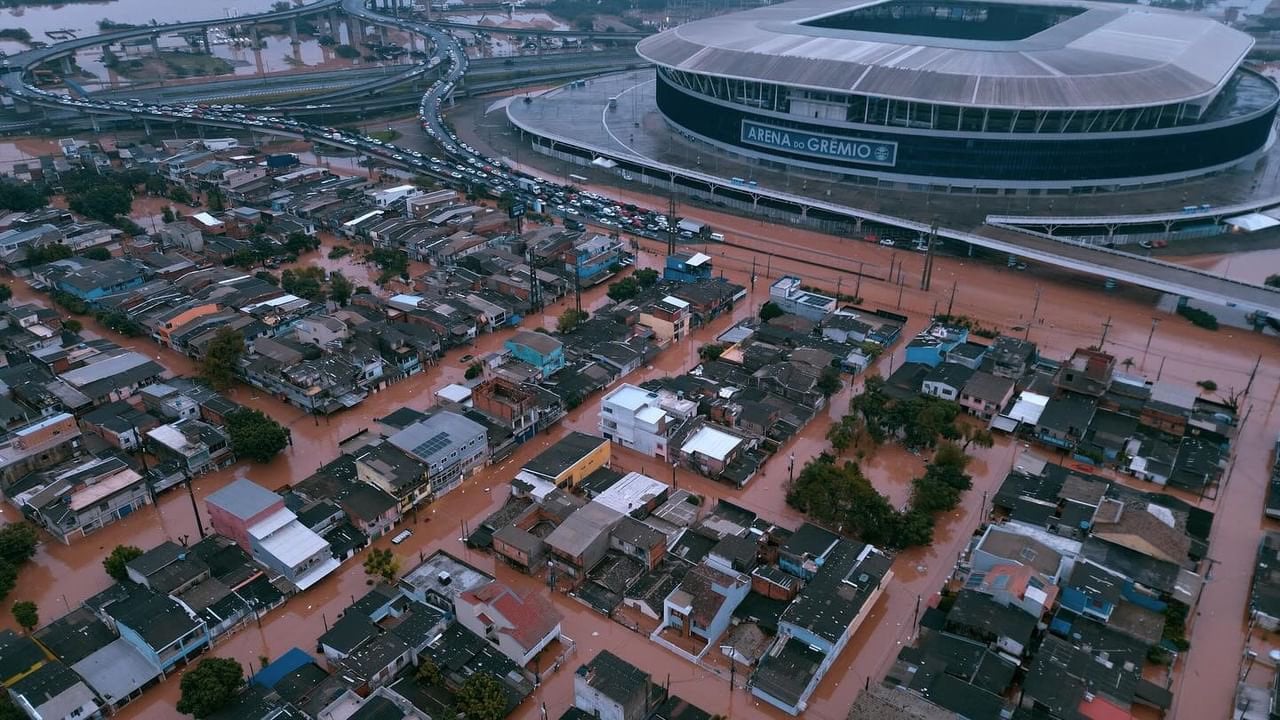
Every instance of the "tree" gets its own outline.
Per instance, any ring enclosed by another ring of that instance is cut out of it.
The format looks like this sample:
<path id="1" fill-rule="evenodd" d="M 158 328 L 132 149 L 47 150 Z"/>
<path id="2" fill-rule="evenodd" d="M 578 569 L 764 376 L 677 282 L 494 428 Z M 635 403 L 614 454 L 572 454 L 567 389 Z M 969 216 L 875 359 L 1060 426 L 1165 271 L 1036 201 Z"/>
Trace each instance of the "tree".
<path id="1" fill-rule="evenodd" d="M 103 261 L 111 259 L 111 253 L 107 248 L 99 246 L 86 249 L 80 253 L 85 258 L 98 261 Z"/>
<path id="2" fill-rule="evenodd" d="M 839 390 L 842 385 L 840 371 L 834 367 L 827 367 L 822 369 L 816 384 L 816 388 L 826 397 L 829 397 Z"/>
<path id="3" fill-rule="evenodd" d="M 3 526 L 0 530 L 0 558 L 15 566 L 19 566 L 34 556 L 38 543 L 38 537 L 35 527 L 25 522 L 16 522 Z"/>
<path id="4" fill-rule="evenodd" d="M 69 246 L 54 243 L 38 246 L 32 245 L 27 247 L 24 262 L 29 267 L 34 267 L 70 257 L 74 254 Z"/>
<path id="5" fill-rule="evenodd" d="M 244 351 L 244 338 L 239 332 L 224 326 L 218 330 L 206 349 L 201 369 L 202 377 L 216 390 L 224 390 L 233 384 L 238 373 L 240 358 Z"/>
<path id="6" fill-rule="evenodd" d="M 256 409 L 240 409 L 228 414 L 226 420 L 232 447 L 237 456 L 244 457 L 259 463 L 267 463 L 289 444 L 289 433 L 283 426 Z"/>
<path id="7" fill-rule="evenodd" d="M 408 256 L 404 251 L 382 248 L 376 248 L 368 254 L 367 259 L 378 265 L 381 271 L 377 283 L 382 285 L 399 275 L 405 275 L 408 270 Z"/>
<path id="8" fill-rule="evenodd" d="M 607 296 L 612 300 L 616 302 L 621 302 L 633 298 L 639 294 L 641 288 L 639 282 L 632 277 L 627 277 L 609 285 L 607 291 Z"/>
<path id="9" fill-rule="evenodd" d="M 428 657 L 421 658 L 421 660 L 416 673 L 416 677 L 418 681 L 429 686 L 435 685 L 440 682 L 441 677 L 438 665 L 433 660 Z"/>
<path id="10" fill-rule="evenodd" d="M 107 182 L 68 196 L 68 205 L 73 211 L 94 219 L 109 223 L 119 216 L 126 216 L 131 212 L 133 196 L 131 191 L 115 183 Z"/>
<path id="11" fill-rule="evenodd" d="M 193 199 L 189 191 L 183 185 L 175 185 L 168 191 L 168 197 L 175 202 L 182 204 L 188 204 L 192 203 Z"/>
<path id="12" fill-rule="evenodd" d="M 175 708 L 180 712 L 192 715 L 198 720 L 209 717 L 231 702 L 244 684 L 244 670 L 238 661 L 229 658 L 209 657 L 201 660 L 197 666 L 183 675 L 180 684 L 181 696 Z"/>
<path id="13" fill-rule="evenodd" d="M 589 318 L 588 312 L 571 308 L 563 313 L 557 320 L 557 332 L 564 334 L 570 333 Z"/>
<path id="14" fill-rule="evenodd" d="M 363 562 L 363 568 L 368 575 L 380 578 L 388 582 L 394 582 L 399 569 L 399 561 L 390 549 L 372 548 Z"/>
<path id="15" fill-rule="evenodd" d="M 47 205 L 47 196 L 33 185 L 13 182 L 0 182 L 0 209 L 16 212 L 28 212 L 42 208 Z"/>
<path id="16" fill-rule="evenodd" d="M 827 439 L 837 452 L 843 452 L 853 445 L 858 438 L 860 421 L 856 415 L 845 415 L 838 421 L 832 424 L 827 433 Z"/>
<path id="17" fill-rule="evenodd" d="M 271 272 L 264 270 L 255 273 L 255 277 L 268 283 L 274 286 L 278 286 L 280 283 L 280 279 Z"/>
<path id="18" fill-rule="evenodd" d="M 13 294 L 11 286 L 8 283 L 0 284 L 0 302 L 7 302 L 11 299 Z"/>
<path id="19" fill-rule="evenodd" d="M 470 364 L 464 373 L 464 378 L 467 380 L 471 380 L 482 375 L 484 371 L 483 365 L 478 361 Z"/>
<path id="20" fill-rule="evenodd" d="M 1280 274 L 1271 274 L 1265 279 L 1264 283 L 1266 286 L 1280 288 Z"/>
<path id="21" fill-rule="evenodd" d="M 76 333 L 80 332 L 83 327 L 82 323 L 79 320 L 72 318 L 62 321 L 62 328 L 65 332 Z"/>
<path id="22" fill-rule="evenodd" d="M 1209 379 L 1204 379 L 1206 380 L 1197 381 L 1196 385 L 1202 388 L 1206 392 L 1215 392 L 1218 388 L 1216 381 Z"/>
<path id="23" fill-rule="evenodd" d="M 698 352 L 700 358 L 704 361 L 712 361 L 718 359 L 728 347 L 724 344 L 716 343 L 707 343 L 699 347 Z"/>
<path id="24" fill-rule="evenodd" d="M 455 696 L 457 707 L 466 716 L 467 720 L 502 720 L 507 715 L 507 694 L 501 682 L 489 673 L 480 672 L 472 675 L 466 679 Z"/>
<path id="25" fill-rule="evenodd" d="M 122 582 L 128 578 L 127 569 L 127 563 L 143 554 L 143 550 L 135 546 L 129 545 L 117 545 L 112 551 L 102 562 L 104 569 L 109 576 L 117 581 Z"/>
<path id="26" fill-rule="evenodd" d="M 340 306 L 345 306 L 349 300 L 353 293 L 353 284 L 339 271 L 334 271 L 329 275 L 330 293 L 329 298 Z"/>
<path id="27" fill-rule="evenodd" d="M 0 598 L 6 597 L 10 591 L 12 591 L 16 584 L 18 573 L 18 569 L 16 565 L 4 559 L 0 559 Z"/>
<path id="28" fill-rule="evenodd" d="M 221 211 L 225 209 L 225 199 L 220 189 L 215 186 L 210 189 L 206 195 L 206 202 L 209 210 L 216 212 Z"/>
<path id="29" fill-rule="evenodd" d="M 99 312 L 96 317 L 104 327 L 129 337 L 137 337 L 145 334 L 145 328 L 139 323 L 121 311 L 115 310 Z"/>
<path id="30" fill-rule="evenodd" d="M 7 693 L 0 696 L 0 720 L 28 720 L 28 715 L 17 707 L 13 703 Z"/>
<path id="31" fill-rule="evenodd" d="M 360 51 L 356 48 L 346 44 L 336 45 L 334 49 L 334 54 L 341 59 L 352 60 L 360 57 Z"/>
<path id="32" fill-rule="evenodd" d="M 986 428 L 978 426 L 966 424 L 960 428 L 961 449 L 966 450 L 972 445 L 985 448 L 991 448 L 994 444 L 994 437 L 990 430 Z"/>
<path id="33" fill-rule="evenodd" d="M 759 312 L 760 319 L 766 322 L 774 318 L 779 317 L 785 314 L 781 307 L 771 301 L 763 304 Z"/>
<path id="34" fill-rule="evenodd" d="M 29 601 L 22 601 L 14 603 L 12 607 L 12 613 L 15 620 L 23 629 L 29 632 L 39 625 L 39 615 L 36 603 Z"/>
<path id="35" fill-rule="evenodd" d="M 175 222 L 176 218 L 175 214 L 172 208 L 166 205 L 162 210 L 162 222 L 166 224 Z"/>
<path id="36" fill-rule="evenodd" d="M 287 251 L 296 255 L 300 255 L 308 251 L 314 250 L 318 248 L 320 244 L 319 240 L 300 232 L 291 232 L 286 237 L 284 246 Z"/>
<path id="37" fill-rule="evenodd" d="M 638 269 L 632 274 L 642 288 L 648 288 L 656 285 L 659 279 L 659 273 L 653 269 L 643 268 L 645 269 Z"/>

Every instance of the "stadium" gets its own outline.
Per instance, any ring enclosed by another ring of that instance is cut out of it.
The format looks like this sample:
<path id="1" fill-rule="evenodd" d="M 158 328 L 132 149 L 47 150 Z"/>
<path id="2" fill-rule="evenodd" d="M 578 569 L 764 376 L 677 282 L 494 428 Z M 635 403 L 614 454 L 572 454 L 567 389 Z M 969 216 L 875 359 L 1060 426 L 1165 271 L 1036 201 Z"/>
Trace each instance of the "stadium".
<path id="1" fill-rule="evenodd" d="M 1227 170 L 1256 159 L 1269 147 L 1279 94 L 1274 83 L 1241 65 L 1254 40 L 1247 35 L 1204 17 L 1134 5 L 1016 0 L 797 0 L 685 24 L 641 41 L 637 52 L 656 66 L 656 105 L 667 122 L 683 135 L 768 164 L 803 167 L 865 182 L 904 184 L 945 190 L 1074 191 L 1171 183 Z"/>

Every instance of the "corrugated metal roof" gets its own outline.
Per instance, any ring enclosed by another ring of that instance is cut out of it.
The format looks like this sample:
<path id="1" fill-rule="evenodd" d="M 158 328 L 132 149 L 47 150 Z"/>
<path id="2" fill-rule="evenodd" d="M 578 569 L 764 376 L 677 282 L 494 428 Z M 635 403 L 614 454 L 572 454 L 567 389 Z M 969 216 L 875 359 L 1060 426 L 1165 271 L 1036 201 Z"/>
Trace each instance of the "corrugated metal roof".
<path id="1" fill-rule="evenodd" d="M 1089 2 L 1043 3 L 1032 0 L 988 0 L 993 3 L 1082 7 L 1085 11 L 1031 36 L 1013 41 L 972 40 L 826 28 L 800 24 L 814 18 L 872 5 L 880 0 L 798 0 L 689 23 L 641 41 L 636 50 L 657 65 L 692 72 L 844 93 L 855 93 L 932 103 L 1024 109 L 1078 109 L 1140 107 L 1194 100 L 1214 93 L 1229 79 L 1253 44 L 1251 37 L 1205 17 L 1137 5 L 1127 6 Z"/>

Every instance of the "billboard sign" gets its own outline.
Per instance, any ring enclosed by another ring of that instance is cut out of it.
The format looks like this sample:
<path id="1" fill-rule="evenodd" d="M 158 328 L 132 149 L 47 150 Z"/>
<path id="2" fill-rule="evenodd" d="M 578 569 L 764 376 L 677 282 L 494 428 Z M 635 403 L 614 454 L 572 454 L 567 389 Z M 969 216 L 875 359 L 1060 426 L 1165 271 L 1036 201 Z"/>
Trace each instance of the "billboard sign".
<path id="1" fill-rule="evenodd" d="M 816 133 L 767 125 L 743 119 L 741 123 L 741 141 L 749 145 L 787 151 L 816 157 L 892 167 L 896 164 L 897 143 L 889 141 L 868 140 Z"/>

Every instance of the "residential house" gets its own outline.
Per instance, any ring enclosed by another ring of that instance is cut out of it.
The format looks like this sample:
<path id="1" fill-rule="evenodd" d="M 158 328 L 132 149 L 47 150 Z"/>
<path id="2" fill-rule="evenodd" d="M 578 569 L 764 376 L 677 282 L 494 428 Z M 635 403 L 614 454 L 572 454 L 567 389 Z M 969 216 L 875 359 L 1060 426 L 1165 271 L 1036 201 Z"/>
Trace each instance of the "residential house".
<path id="1" fill-rule="evenodd" d="M 988 527 L 971 554 L 970 561 L 973 572 L 988 572 L 998 566 L 1012 564 L 1029 566 L 1056 584 L 1068 566 L 1062 553 L 1028 534 L 1013 531 L 993 525 Z"/>
<path id="2" fill-rule="evenodd" d="M 428 477 L 428 467 L 389 442 L 381 442 L 366 447 L 356 453 L 355 460 L 358 479 L 381 490 L 397 500 L 401 515 L 432 498 L 432 487 Z"/>
<path id="3" fill-rule="evenodd" d="M 722 571 L 701 563 L 688 572 L 677 587 L 665 600 L 662 627 L 675 627 L 682 636 L 696 635 L 709 643 L 714 643 L 728 627 L 734 611 L 750 592 L 751 584 L 747 576 Z"/>
<path id="4" fill-rule="evenodd" d="M 327 348 L 337 348 L 352 335 L 346 323 L 331 315 L 312 315 L 298 320 L 293 327 L 299 342 L 305 343 Z"/>
<path id="5" fill-rule="evenodd" d="M 27 636 L 18 634 L 11 629 L 2 629 L 0 633 L 0 686 L 7 688 L 37 670 L 54 657 L 45 647 L 37 643 Z"/>
<path id="6" fill-rule="evenodd" d="M 189 418 L 153 428 L 146 433 L 146 447 L 160 459 L 176 461 L 183 471 L 190 475 L 197 475 L 224 467 L 234 462 L 229 435 L 223 430 L 199 419 Z"/>
<path id="7" fill-rule="evenodd" d="M 578 668 L 574 676 L 574 707 L 599 720 L 645 720 L 651 710 L 661 698 L 662 690 L 654 685 L 649 675 L 607 650 L 601 650 L 589 661 Z"/>
<path id="8" fill-rule="evenodd" d="M 497 646 L 498 650 L 522 668 L 528 666 L 541 651 L 560 637 L 563 616 L 543 593 L 533 592 L 521 596 L 509 587 L 497 582 L 458 595 L 456 605 L 458 623 Z"/>
<path id="9" fill-rule="evenodd" d="M 975 373 L 970 367 L 950 362 L 944 362 L 931 369 L 922 382 L 921 392 L 925 395 L 951 401 L 958 401 L 966 384 Z"/>
<path id="10" fill-rule="evenodd" d="M 1004 335 L 999 335 L 993 341 L 987 355 L 985 364 L 989 365 L 991 374 L 1005 379 L 1018 380 L 1027 374 L 1037 359 L 1037 349 L 1034 343 Z"/>
<path id="11" fill-rule="evenodd" d="M 797 597 L 783 612 L 778 623 L 778 634 L 774 644 L 761 660 L 752 676 L 752 694 L 792 715 L 797 715 L 805 709 L 808 699 L 824 675 L 835 662 L 849 640 L 869 614 L 893 575 L 890 560 L 872 546 L 842 540 Z"/>
<path id="12" fill-rule="evenodd" d="M 1059 397 L 1050 398 L 1035 425 L 1035 436 L 1042 442 L 1063 449 L 1072 450 L 1083 439 L 1093 418 L 1097 403 L 1092 398 L 1082 395 L 1067 395 Z"/>
<path id="13" fill-rule="evenodd" d="M 690 303 L 671 295 L 666 295 L 660 299 L 645 305 L 640 311 L 637 323 L 652 330 L 656 342 L 663 347 L 680 341 L 688 336 L 691 316 Z"/>
<path id="14" fill-rule="evenodd" d="M 714 274 L 712 257 L 699 252 L 691 254 L 685 253 L 676 253 L 667 256 L 663 273 L 664 279 L 680 282 L 696 282 L 713 278 Z"/>
<path id="15" fill-rule="evenodd" d="M 1015 386 L 1013 380 L 982 371 L 977 371 L 965 382 L 958 399 L 961 406 L 966 412 L 985 420 L 991 420 L 1005 408 L 1012 398 Z"/>
<path id="16" fill-rule="evenodd" d="M 577 273 L 581 286 L 590 286 L 603 281 L 612 274 L 611 267 L 620 261 L 622 254 L 622 243 L 617 239 L 602 234 L 595 234 L 589 237 L 581 237 L 576 240 L 565 250 L 563 258 L 565 270 Z"/>
<path id="17" fill-rule="evenodd" d="M 959 592 L 953 605 L 946 617 L 946 630 L 992 645 L 1000 651 L 1019 659 L 1027 652 L 1039 618 L 1015 608 L 1001 605 L 988 595 L 966 589 Z"/>
<path id="18" fill-rule="evenodd" d="M 988 351 L 988 346 L 968 341 L 956 346 L 945 353 L 944 358 L 945 363 L 957 364 L 975 371 L 981 367 Z"/>
<path id="19" fill-rule="evenodd" d="M 231 538 L 256 560 L 283 577 L 300 591 L 308 588 L 336 569 L 339 563 L 332 553 L 328 542 L 298 521 L 297 516 L 285 507 L 282 497 L 247 479 L 239 479 L 207 497 L 205 502 L 214 531 Z"/>
<path id="20" fill-rule="evenodd" d="M 781 569 L 804 580 L 812 579 L 838 546 L 840 540 L 838 536 L 812 523 L 804 523 L 783 543 L 778 552 L 778 564 Z"/>
<path id="21" fill-rule="evenodd" d="M 164 368 L 146 356 L 136 352 L 129 351 L 105 358 L 62 373 L 60 378 L 90 399 L 95 406 L 129 398 L 139 389 L 160 379 L 161 375 L 166 372 Z"/>
<path id="22" fill-rule="evenodd" d="M 7 493 L 11 485 L 17 480 L 36 470 L 52 466 L 78 453 L 81 447 L 81 431 L 75 419 L 71 414 L 63 412 L 54 414 L 12 431 L 0 444 L 0 492 Z"/>
<path id="23" fill-rule="evenodd" d="M 451 618 L 456 614 L 460 596 L 464 593 L 478 590 L 494 582 L 495 578 L 443 550 L 438 550 L 399 578 L 400 591 L 414 601 L 437 607 L 446 611 Z"/>
<path id="24" fill-rule="evenodd" d="M 1090 349 L 1078 348 L 1073 353 L 1070 359 L 1063 363 L 1055 375 L 1053 382 L 1055 387 L 1063 391 L 1096 398 L 1102 396 L 1111 385 L 1116 364 L 1115 357 L 1107 353 Z"/>
<path id="25" fill-rule="evenodd" d="M 546 537 L 545 541 L 550 551 L 550 559 L 575 582 L 580 581 L 603 558 L 609 547 L 610 532 L 622 519 L 623 513 L 596 502 L 591 502 L 576 510 Z"/>
<path id="26" fill-rule="evenodd" d="M 107 296 L 118 294 L 142 285 L 146 279 L 144 273 L 131 263 L 121 259 L 112 259 L 86 264 L 81 268 L 64 275 L 56 281 L 56 289 L 91 304 L 96 304 Z"/>
<path id="27" fill-rule="evenodd" d="M 56 472 L 42 477 L 38 484 L 25 487 L 20 493 L 11 488 L 9 499 L 29 518 L 57 539 L 66 544 L 113 523 L 150 503 L 151 494 L 144 477 L 115 456 L 103 459 L 95 458 L 60 469 Z"/>
<path id="28" fill-rule="evenodd" d="M 950 325 L 936 320 L 930 327 L 920 333 L 908 343 L 905 353 L 905 363 L 921 363 L 932 368 L 942 364 L 947 353 L 968 340 L 969 330 L 963 327 Z"/>
<path id="29" fill-rule="evenodd" d="M 459 485 L 467 477 L 485 465 L 489 457 L 488 432 L 484 426 L 457 413 L 445 410 L 437 412 L 389 437 L 387 441 L 427 465 L 431 490 L 435 497 L 443 495 Z"/>
<path id="30" fill-rule="evenodd" d="M 647 570 L 655 569 L 666 552 L 668 539 L 664 533 L 630 516 L 626 516 L 611 530 L 609 547 L 613 550 L 642 563 Z"/>
<path id="31" fill-rule="evenodd" d="M 103 706 L 94 691 L 72 670 L 59 662 L 51 661 L 15 683 L 9 689 L 9 696 L 17 708 L 35 720 L 94 720 L 103 717 Z"/>
<path id="32" fill-rule="evenodd" d="M 836 310 L 837 302 L 835 298 L 804 290 L 800 278 L 792 276 L 782 276 L 770 286 L 770 301 L 787 313 L 818 322 Z"/>
<path id="33" fill-rule="evenodd" d="M 167 595 L 140 586 L 132 588 L 124 588 L 119 594 L 108 597 L 105 604 L 97 609 L 98 615 L 122 637 L 152 663 L 166 673 L 179 664 L 184 664 L 209 646 L 210 636 L 206 622 L 184 605 Z"/>
<path id="34" fill-rule="evenodd" d="M 546 379 L 565 367 L 564 346 L 559 340 L 546 333 L 523 330 L 519 330 L 504 342 L 504 346 L 514 358 L 535 368 Z"/>
<path id="35" fill-rule="evenodd" d="M 599 423 L 599 429 L 603 437 L 648 456 L 670 461 L 673 454 L 669 442 L 680 417 L 668 412 L 668 407 L 677 410 L 684 409 L 665 401 L 658 392 L 652 392 L 630 384 L 623 384 L 611 391 L 602 399 Z M 696 413 L 696 404 L 685 400 L 692 406 L 685 417 L 689 417 Z"/>
<path id="36" fill-rule="evenodd" d="M 1059 587 L 1029 565 L 1008 564 L 995 566 L 985 572 L 972 572 L 966 582 L 965 587 L 991 597 L 997 604 L 1019 608 L 1033 617 L 1039 618 L 1052 609 L 1058 597 Z M 1081 567 L 1077 563 L 1076 571 Z"/>
<path id="37" fill-rule="evenodd" d="M 540 453 L 525 464 L 521 471 L 563 489 L 573 489 L 587 476 L 611 462 L 611 444 L 609 440 L 573 431 Z"/>
<path id="38" fill-rule="evenodd" d="M 739 487 L 744 486 L 751 478 L 755 468 L 751 467 L 747 473 L 736 473 L 730 472 L 742 457 L 757 446 L 758 440 L 717 425 L 706 423 L 687 436 L 679 449 L 678 457 L 681 463 L 709 477 L 728 480 Z"/>
<path id="39" fill-rule="evenodd" d="M 541 407 L 537 393 L 532 386 L 523 385 L 502 376 L 495 376 L 485 380 L 470 390 L 470 405 L 488 417 L 494 419 L 502 426 L 510 431 L 516 443 L 527 441 L 536 433 L 541 412 Z"/>

